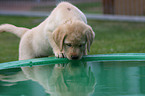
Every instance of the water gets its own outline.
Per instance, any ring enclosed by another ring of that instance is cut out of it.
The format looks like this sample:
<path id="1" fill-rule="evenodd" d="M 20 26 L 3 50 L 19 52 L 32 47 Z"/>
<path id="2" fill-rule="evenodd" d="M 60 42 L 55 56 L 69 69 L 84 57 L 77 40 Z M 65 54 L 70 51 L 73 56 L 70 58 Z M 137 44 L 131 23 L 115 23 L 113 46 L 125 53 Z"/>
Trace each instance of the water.
<path id="1" fill-rule="evenodd" d="M 62 64 L 48 65 L 38 66 L 28 67 L 22 68 L 22 72 L 20 68 L 10 69 L 0 70 L 0 96 L 145 96 L 145 63 L 142 61 L 128 61 L 98 62 L 94 61 L 96 62 L 71 62 L 67 64 Z"/>

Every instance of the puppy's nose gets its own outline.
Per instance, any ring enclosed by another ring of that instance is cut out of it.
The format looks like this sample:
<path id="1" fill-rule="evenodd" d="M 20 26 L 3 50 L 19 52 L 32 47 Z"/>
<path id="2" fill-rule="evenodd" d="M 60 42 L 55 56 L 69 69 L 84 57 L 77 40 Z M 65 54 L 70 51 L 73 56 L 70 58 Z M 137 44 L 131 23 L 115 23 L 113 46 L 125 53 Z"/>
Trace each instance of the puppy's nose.
<path id="1" fill-rule="evenodd" d="M 72 60 L 76 60 L 79 59 L 79 56 L 75 55 L 73 55 L 71 56 Z"/>

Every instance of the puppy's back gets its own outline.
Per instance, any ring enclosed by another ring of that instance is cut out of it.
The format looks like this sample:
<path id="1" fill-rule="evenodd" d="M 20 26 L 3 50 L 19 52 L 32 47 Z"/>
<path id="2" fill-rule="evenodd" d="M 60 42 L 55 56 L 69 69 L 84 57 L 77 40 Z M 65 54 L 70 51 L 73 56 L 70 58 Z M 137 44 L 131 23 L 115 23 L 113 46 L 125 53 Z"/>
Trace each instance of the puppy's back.
<path id="1" fill-rule="evenodd" d="M 58 8 L 61 13 L 62 11 L 62 16 L 64 16 L 64 18 L 68 17 L 68 19 L 74 19 L 84 21 L 86 24 L 87 22 L 87 21 L 86 17 L 82 11 L 75 6 L 68 2 L 61 2 L 61 4 L 60 2 L 56 8 Z"/>

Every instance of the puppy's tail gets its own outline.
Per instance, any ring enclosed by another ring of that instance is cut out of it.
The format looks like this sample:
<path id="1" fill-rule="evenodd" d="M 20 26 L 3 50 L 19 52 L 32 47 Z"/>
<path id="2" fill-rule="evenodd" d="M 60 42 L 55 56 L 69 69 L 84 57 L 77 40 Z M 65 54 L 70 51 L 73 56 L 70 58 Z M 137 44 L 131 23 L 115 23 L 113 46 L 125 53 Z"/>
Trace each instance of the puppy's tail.
<path id="1" fill-rule="evenodd" d="M 0 25 L 0 33 L 3 32 L 8 32 L 12 33 L 21 38 L 25 33 L 25 32 L 29 30 L 29 29 L 21 27 L 17 27 L 13 25 L 9 24 L 2 24 L 4 25 Z"/>

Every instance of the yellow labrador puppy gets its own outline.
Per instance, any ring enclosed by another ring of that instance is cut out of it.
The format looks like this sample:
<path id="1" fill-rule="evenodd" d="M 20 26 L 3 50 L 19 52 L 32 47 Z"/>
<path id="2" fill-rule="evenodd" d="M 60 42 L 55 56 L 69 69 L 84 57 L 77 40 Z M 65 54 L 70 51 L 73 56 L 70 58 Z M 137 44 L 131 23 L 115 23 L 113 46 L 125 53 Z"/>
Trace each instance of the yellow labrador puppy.
<path id="1" fill-rule="evenodd" d="M 34 28 L 30 29 L 19 27 L 13 26 L 15 25 L 5 24 L 0 26 L 0 32 L 7 31 L 5 32 L 10 32 L 15 34 L 19 37 L 21 37 L 21 40 L 19 46 L 19 60 L 22 60 L 29 59 L 37 57 L 46 56 L 52 55 L 52 50 L 56 57 L 62 58 L 60 57 L 66 57 L 71 60 L 74 59 L 82 59 L 80 58 L 84 55 L 87 55 L 87 50 L 89 51 L 91 45 L 93 41 L 95 35 L 92 29 L 88 24 L 87 26 L 87 21 L 85 16 L 78 8 L 71 4 L 67 2 L 62 2 L 57 5 L 57 6 L 51 13 L 49 17 L 44 20 L 41 24 Z"/>

